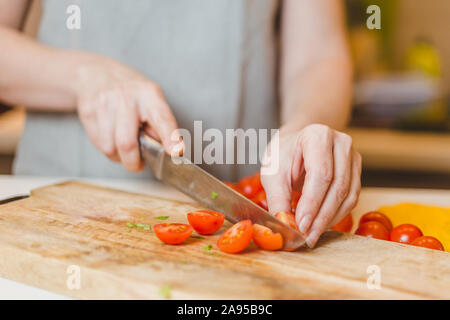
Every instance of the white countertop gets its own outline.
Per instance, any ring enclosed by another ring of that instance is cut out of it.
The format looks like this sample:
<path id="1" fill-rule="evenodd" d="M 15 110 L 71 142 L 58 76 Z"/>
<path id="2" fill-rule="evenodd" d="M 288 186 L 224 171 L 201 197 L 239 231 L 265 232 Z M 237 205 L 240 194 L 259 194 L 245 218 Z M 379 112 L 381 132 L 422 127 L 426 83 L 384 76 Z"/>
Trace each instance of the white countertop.
<path id="1" fill-rule="evenodd" d="M 450 207 L 450 190 L 399 189 L 383 188 L 364 188 L 361 193 L 358 206 L 352 211 L 356 216 L 368 211 L 375 210 L 377 205 L 387 205 L 405 201 L 418 202 L 446 207 Z M 83 179 L 75 178 L 75 180 L 82 180 L 91 183 L 128 191 L 138 193 L 147 194 L 190 202 L 194 201 L 172 188 L 155 181 L 129 180 L 93 179 Z M 52 177 L 34 177 L 18 176 L 0 175 L 0 200 L 18 195 L 28 194 L 30 190 L 38 187 L 68 180 L 72 178 Z M 34 287 L 6 279 L 0 278 L 0 299 L 68 299 L 67 297 Z"/>

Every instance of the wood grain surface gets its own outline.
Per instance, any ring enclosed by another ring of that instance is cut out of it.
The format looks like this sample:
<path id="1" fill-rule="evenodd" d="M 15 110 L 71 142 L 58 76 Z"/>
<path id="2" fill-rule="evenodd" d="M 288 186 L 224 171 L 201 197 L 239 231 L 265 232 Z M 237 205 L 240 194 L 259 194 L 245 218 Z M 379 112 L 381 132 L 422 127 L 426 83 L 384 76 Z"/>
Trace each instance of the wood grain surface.
<path id="1" fill-rule="evenodd" d="M 135 194 L 76 182 L 67 182 L 33 190 L 30 198 L 0 206 L 0 276 L 73 297 L 86 299 L 91 298 L 116 299 L 122 298 L 161 299 L 160 288 L 170 286 L 170 299 L 347 299 L 450 298 L 450 254 L 443 252 L 334 232 L 327 232 L 314 250 L 304 248 L 294 252 L 268 252 L 259 250 L 253 245 L 242 254 L 231 255 L 217 251 L 216 241 L 228 224 L 224 225 L 218 234 L 200 239 L 190 238 L 184 245 L 172 246 L 162 244 L 150 230 L 134 229 L 127 233 L 126 221 L 153 225 L 162 222 L 154 218 L 169 215 L 167 222 L 187 222 L 186 213 L 200 207 L 191 204 L 155 197 Z M 67 285 L 68 266 L 79 266 L 81 273 L 81 288 L 70 290 Z M 379 268 L 381 277 L 381 289 L 369 289 L 366 282 L 369 276 L 366 269 L 373 264 Z M 212 251 L 204 251 L 203 246 L 212 243 Z"/>

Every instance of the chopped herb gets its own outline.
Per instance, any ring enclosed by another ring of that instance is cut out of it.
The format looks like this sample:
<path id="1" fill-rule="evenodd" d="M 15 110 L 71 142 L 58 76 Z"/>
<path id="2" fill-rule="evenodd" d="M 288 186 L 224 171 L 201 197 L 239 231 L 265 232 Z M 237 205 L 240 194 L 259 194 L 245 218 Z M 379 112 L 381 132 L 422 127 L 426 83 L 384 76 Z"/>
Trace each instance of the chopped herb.
<path id="1" fill-rule="evenodd" d="M 192 235 L 191 238 L 200 239 L 206 239 L 204 237 L 200 236 Z"/>
<path id="2" fill-rule="evenodd" d="M 144 219 L 145 217 L 144 216 L 140 216 L 139 219 Z"/>
<path id="3" fill-rule="evenodd" d="M 209 255 L 215 256 L 219 256 L 221 255 L 217 252 L 213 252 L 207 251 L 205 253 Z"/>
<path id="4" fill-rule="evenodd" d="M 185 265 L 189 263 L 185 260 L 180 260 L 179 263 Z"/>
<path id="5" fill-rule="evenodd" d="M 130 222 L 126 222 L 126 226 L 129 228 L 133 228 L 137 226 L 135 225 L 134 224 Z"/>
<path id="6" fill-rule="evenodd" d="M 131 230 L 132 229 L 128 228 L 127 227 L 126 232 L 131 232 Z"/>
<path id="7" fill-rule="evenodd" d="M 170 299 L 171 295 L 171 286 L 168 284 L 159 289 L 159 295 L 166 299 Z"/>
<path id="8" fill-rule="evenodd" d="M 203 250 L 208 251 L 210 251 L 212 249 L 212 245 L 210 244 L 209 244 L 205 246 L 204 245 Z"/>
<path id="9" fill-rule="evenodd" d="M 216 199 L 219 195 L 218 193 L 213 191 L 211 195 L 211 197 L 212 199 Z"/>
<path id="10" fill-rule="evenodd" d="M 150 229 L 150 225 L 146 224 L 136 224 L 136 227 L 141 229 L 148 230 Z"/>
<path id="11" fill-rule="evenodd" d="M 158 216 L 160 217 L 155 217 L 155 219 L 162 220 L 166 220 L 170 217 L 168 216 Z"/>

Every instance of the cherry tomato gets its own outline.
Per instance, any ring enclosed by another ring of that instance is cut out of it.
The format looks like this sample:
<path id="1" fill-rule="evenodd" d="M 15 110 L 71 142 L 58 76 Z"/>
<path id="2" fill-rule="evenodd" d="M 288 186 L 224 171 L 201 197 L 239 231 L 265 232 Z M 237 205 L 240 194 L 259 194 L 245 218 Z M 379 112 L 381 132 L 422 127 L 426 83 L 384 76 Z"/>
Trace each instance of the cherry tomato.
<path id="1" fill-rule="evenodd" d="M 364 236 L 377 239 L 385 240 L 389 240 L 389 233 L 383 224 L 380 223 L 376 221 L 370 221 L 358 226 L 360 227 L 356 230 L 355 234 Z"/>
<path id="2" fill-rule="evenodd" d="M 272 251 L 281 249 L 283 245 L 283 239 L 280 233 L 275 233 L 270 229 L 264 226 L 257 224 L 253 225 L 253 240 L 257 246 L 264 250 L 268 250 Z"/>
<path id="3" fill-rule="evenodd" d="M 267 200 L 266 198 L 266 194 L 264 190 L 261 190 L 253 197 L 250 199 L 258 205 L 262 207 L 263 209 L 268 210 Z"/>
<path id="4" fill-rule="evenodd" d="M 396 227 L 391 231 L 390 236 L 390 240 L 396 242 L 404 243 L 409 244 L 415 240 L 417 238 L 422 236 L 423 235 L 420 229 L 417 227 L 411 224 L 403 224 Z"/>
<path id="5" fill-rule="evenodd" d="M 238 182 L 237 187 L 241 190 L 242 194 L 248 198 L 251 198 L 255 196 L 259 191 L 263 189 L 260 179 L 260 175 L 258 172 L 257 174 L 243 178 Z"/>
<path id="6" fill-rule="evenodd" d="M 217 243 L 218 248 L 222 251 L 228 253 L 238 253 L 242 251 L 247 248 L 250 243 L 252 239 L 253 233 L 253 226 L 250 220 L 244 220 L 237 223 L 227 230 L 219 239 Z"/>
<path id="7" fill-rule="evenodd" d="M 193 230 L 192 226 L 187 224 L 171 223 L 164 223 L 162 224 L 158 224 L 154 225 L 154 231 L 156 235 L 159 239 L 165 243 L 173 245 L 180 244 L 186 240 L 192 234 Z"/>
<path id="8" fill-rule="evenodd" d="M 227 186 L 240 193 L 242 193 L 240 189 L 238 188 L 236 184 L 229 182 L 225 182 L 223 183 L 227 185 Z"/>
<path id="9" fill-rule="evenodd" d="M 282 222 L 295 229 L 298 230 L 298 227 L 296 223 L 294 214 L 293 213 L 285 212 L 277 212 L 275 215 L 275 217 L 282 221 Z"/>
<path id="10" fill-rule="evenodd" d="M 190 225 L 199 233 L 205 235 L 209 235 L 214 233 L 219 230 L 223 223 L 225 218 L 225 215 L 219 212 L 208 210 L 200 210 L 188 213 L 187 216 Z"/>
<path id="11" fill-rule="evenodd" d="M 343 232 L 347 232 L 347 233 L 351 231 L 353 225 L 353 221 L 352 214 L 350 213 L 346 216 L 339 222 L 334 226 L 330 229 L 337 231 Z"/>
<path id="12" fill-rule="evenodd" d="M 382 213 L 374 211 L 365 214 L 360 218 L 359 225 L 360 225 L 369 221 L 376 221 L 384 225 L 388 231 L 388 232 L 392 232 L 393 226 L 390 220 L 387 216 Z"/>
<path id="13" fill-rule="evenodd" d="M 294 213 L 295 213 L 299 200 L 301 196 L 301 193 L 297 191 L 293 190 L 291 196 L 291 212 Z"/>
<path id="14" fill-rule="evenodd" d="M 415 240 L 411 242 L 411 245 L 423 247 L 431 249 L 434 249 L 444 251 L 444 247 L 443 246 L 439 240 L 431 236 L 422 236 L 415 239 Z"/>

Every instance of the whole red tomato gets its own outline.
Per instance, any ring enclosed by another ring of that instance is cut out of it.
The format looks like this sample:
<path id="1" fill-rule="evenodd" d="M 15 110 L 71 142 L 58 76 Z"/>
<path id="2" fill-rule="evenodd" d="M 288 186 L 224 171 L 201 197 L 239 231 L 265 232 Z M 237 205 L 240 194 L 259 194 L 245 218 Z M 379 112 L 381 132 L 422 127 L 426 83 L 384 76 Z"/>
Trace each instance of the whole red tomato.
<path id="1" fill-rule="evenodd" d="M 351 231 L 353 225 L 353 221 L 352 214 L 350 213 L 346 216 L 339 222 L 334 226 L 330 229 L 337 231 L 343 232 L 347 232 L 347 233 Z"/>
<path id="2" fill-rule="evenodd" d="M 248 198 L 251 198 L 255 196 L 259 191 L 263 189 L 260 179 L 260 174 L 258 173 L 251 176 L 245 177 L 240 180 L 237 184 L 237 188 L 242 192 L 242 194 Z"/>
<path id="3" fill-rule="evenodd" d="M 389 240 L 389 233 L 383 224 L 380 223 L 376 221 L 370 221 L 360 225 L 358 229 L 356 230 L 355 234 L 373 238 L 384 240 Z"/>
<path id="4" fill-rule="evenodd" d="M 359 225 L 360 225 L 369 221 L 375 221 L 379 222 L 385 226 L 389 233 L 390 232 L 392 231 L 393 227 L 392 223 L 388 217 L 382 213 L 374 211 L 365 214 L 360 218 Z"/>
<path id="5" fill-rule="evenodd" d="M 417 227 L 411 224 L 403 224 L 396 227 L 391 231 L 390 235 L 390 239 L 391 241 L 403 243 L 408 244 L 412 243 L 415 239 L 422 236 L 423 235 L 420 229 Z"/>
<path id="6" fill-rule="evenodd" d="M 421 236 L 412 241 L 411 245 L 413 245 L 427 248 L 432 249 L 444 251 L 444 248 L 441 242 L 437 239 L 431 236 Z"/>
<path id="7" fill-rule="evenodd" d="M 253 197 L 250 199 L 258 205 L 262 207 L 263 209 L 268 210 L 268 206 L 267 202 L 266 195 L 265 191 L 262 189 Z"/>

